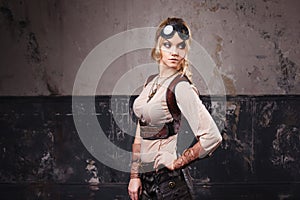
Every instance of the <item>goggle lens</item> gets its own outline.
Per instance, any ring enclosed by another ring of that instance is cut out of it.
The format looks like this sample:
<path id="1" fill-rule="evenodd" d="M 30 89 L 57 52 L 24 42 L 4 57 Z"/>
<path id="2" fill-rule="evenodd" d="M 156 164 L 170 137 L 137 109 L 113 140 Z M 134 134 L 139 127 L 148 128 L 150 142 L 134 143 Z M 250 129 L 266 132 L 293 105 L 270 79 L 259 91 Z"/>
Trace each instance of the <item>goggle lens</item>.
<path id="1" fill-rule="evenodd" d="M 180 23 L 181 24 L 169 24 L 165 26 L 162 30 L 160 34 L 163 38 L 168 39 L 173 37 L 176 31 L 182 40 L 186 40 L 189 39 L 189 33 L 188 29 L 185 25 Z"/>

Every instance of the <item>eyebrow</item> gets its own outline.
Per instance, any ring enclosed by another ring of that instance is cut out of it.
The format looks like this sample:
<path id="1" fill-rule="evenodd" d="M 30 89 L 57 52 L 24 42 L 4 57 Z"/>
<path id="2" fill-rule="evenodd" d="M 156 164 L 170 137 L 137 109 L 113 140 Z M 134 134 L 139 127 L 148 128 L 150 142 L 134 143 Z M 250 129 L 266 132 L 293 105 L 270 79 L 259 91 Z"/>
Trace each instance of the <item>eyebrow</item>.
<path id="1" fill-rule="evenodd" d="M 176 44 L 177 45 L 178 45 L 184 42 L 185 44 L 185 40 L 182 40 L 182 41 Z M 171 43 L 172 45 L 173 43 L 167 39 L 164 39 L 167 41 Z M 165 41 L 164 40 L 164 42 L 165 42 Z"/>

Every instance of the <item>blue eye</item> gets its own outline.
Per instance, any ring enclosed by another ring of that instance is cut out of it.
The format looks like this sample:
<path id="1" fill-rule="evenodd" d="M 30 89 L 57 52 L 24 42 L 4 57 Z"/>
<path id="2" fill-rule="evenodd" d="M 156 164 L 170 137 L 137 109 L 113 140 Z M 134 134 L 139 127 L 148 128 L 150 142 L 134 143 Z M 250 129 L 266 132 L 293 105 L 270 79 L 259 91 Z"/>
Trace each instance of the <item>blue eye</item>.
<path id="1" fill-rule="evenodd" d="M 163 43 L 164 47 L 168 48 L 172 47 L 171 46 L 170 42 L 165 42 Z"/>
<path id="2" fill-rule="evenodd" d="M 184 49 L 186 46 L 185 42 L 180 42 L 182 43 L 178 44 L 178 48 L 180 49 Z"/>

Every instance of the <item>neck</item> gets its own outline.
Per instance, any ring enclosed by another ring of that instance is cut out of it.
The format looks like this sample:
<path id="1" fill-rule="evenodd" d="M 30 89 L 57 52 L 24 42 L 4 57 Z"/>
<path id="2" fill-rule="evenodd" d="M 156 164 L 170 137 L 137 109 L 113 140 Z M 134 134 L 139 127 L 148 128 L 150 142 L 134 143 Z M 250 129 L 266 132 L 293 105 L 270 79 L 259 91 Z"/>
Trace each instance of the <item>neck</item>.
<path id="1" fill-rule="evenodd" d="M 176 73 L 177 72 L 179 71 L 175 68 L 172 68 L 161 65 L 159 65 L 159 76 L 162 77 L 168 77 Z"/>

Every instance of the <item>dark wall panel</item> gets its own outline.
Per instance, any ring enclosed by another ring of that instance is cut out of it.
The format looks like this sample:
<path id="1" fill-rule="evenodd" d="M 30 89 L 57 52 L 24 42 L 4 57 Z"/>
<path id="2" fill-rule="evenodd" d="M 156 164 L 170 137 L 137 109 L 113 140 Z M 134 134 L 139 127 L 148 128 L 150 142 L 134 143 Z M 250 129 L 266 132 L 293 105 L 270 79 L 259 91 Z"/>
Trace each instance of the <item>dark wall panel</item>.
<path id="1" fill-rule="evenodd" d="M 211 158 L 198 161 L 189 166 L 189 170 L 195 181 L 201 195 L 212 197 L 211 195 L 221 195 L 218 191 L 231 187 L 236 189 L 236 195 L 253 195 L 246 188 L 250 188 L 263 194 L 265 190 L 278 192 L 283 190 L 290 195 L 296 192 L 295 188 L 300 180 L 300 140 L 299 123 L 300 119 L 299 108 L 300 96 L 241 96 L 227 97 L 226 119 L 222 119 L 218 114 L 218 98 L 210 100 L 208 96 L 201 96 L 202 100 L 220 126 L 223 138 L 223 142 Z M 104 165 L 95 158 L 91 154 L 82 143 L 75 127 L 73 116 L 79 113 L 72 113 L 72 96 L 50 97 L 1 97 L 0 102 L 0 183 L 4 186 L 13 190 L 19 186 L 9 184 L 25 184 L 27 189 L 28 184 L 41 184 L 45 183 L 60 184 L 67 188 L 70 184 L 85 185 L 85 190 L 88 194 L 88 186 L 94 186 L 99 191 L 99 184 L 123 184 L 122 191 L 126 191 L 126 186 L 130 174 L 110 168 Z M 128 101 L 128 96 L 117 96 L 113 102 L 109 96 L 98 96 L 95 100 L 97 118 L 104 132 L 111 142 L 123 149 L 130 151 L 133 137 L 124 131 L 119 122 L 130 122 L 127 130 L 134 131 L 134 121 L 131 108 L 133 97 Z M 179 139 L 179 153 L 184 149 L 180 142 L 183 137 L 193 138 L 191 131 L 184 119 Z M 80 106 L 83 111 L 82 116 L 90 115 L 90 105 L 85 104 L 88 97 L 80 97 L 80 103 L 75 106 Z M 119 163 L 130 163 L 124 157 Z M 59 193 L 58 188 L 49 189 L 51 194 L 52 189 Z M 112 110 L 119 112 L 114 116 Z M 108 149 L 108 153 L 115 153 Z M 206 185 L 210 188 L 202 187 Z"/>

